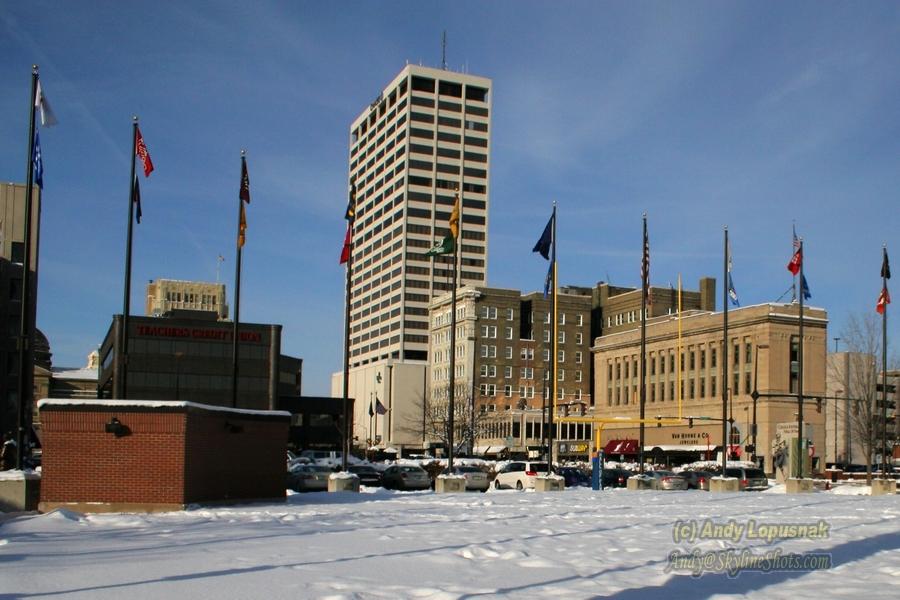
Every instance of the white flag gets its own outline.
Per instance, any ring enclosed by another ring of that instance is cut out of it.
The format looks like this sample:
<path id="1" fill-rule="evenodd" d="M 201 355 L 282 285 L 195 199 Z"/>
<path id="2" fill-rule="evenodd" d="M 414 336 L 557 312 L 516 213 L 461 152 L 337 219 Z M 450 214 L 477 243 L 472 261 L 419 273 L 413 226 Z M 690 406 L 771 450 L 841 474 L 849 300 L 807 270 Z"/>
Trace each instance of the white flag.
<path id="1" fill-rule="evenodd" d="M 44 95 L 42 91 L 40 80 L 38 80 L 37 84 L 34 107 L 40 110 L 41 125 L 44 127 L 49 127 L 58 123 L 58 122 L 51 108 L 47 99 Z"/>

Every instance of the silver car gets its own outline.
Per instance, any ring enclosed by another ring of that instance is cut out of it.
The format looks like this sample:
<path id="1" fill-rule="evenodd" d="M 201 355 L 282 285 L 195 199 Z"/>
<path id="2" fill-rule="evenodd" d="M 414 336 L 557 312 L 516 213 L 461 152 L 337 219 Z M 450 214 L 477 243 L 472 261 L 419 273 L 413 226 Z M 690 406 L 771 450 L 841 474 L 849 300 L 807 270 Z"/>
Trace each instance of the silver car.
<path id="1" fill-rule="evenodd" d="M 688 485 L 687 480 L 683 477 L 671 471 L 660 470 L 646 473 L 656 479 L 656 488 L 662 490 L 688 490 Z"/>
<path id="2" fill-rule="evenodd" d="M 297 492 L 320 491 L 328 490 L 328 480 L 332 471 L 326 467 L 302 464 L 294 464 L 288 472 L 287 479 L 287 487 Z"/>
<path id="3" fill-rule="evenodd" d="M 384 488 L 389 489 L 407 490 L 418 489 L 428 489 L 431 485 L 431 479 L 425 470 L 420 467 L 412 465 L 393 465 L 384 471 L 382 477 L 382 484 Z"/>
<path id="4" fill-rule="evenodd" d="M 457 475 L 463 475 L 466 480 L 466 490 L 475 490 L 485 492 L 489 487 L 490 483 L 487 474 L 479 468 L 472 466 L 455 466 L 453 468 L 452 474 Z M 443 476 L 451 474 L 450 470 L 445 468 L 442 472 Z"/>

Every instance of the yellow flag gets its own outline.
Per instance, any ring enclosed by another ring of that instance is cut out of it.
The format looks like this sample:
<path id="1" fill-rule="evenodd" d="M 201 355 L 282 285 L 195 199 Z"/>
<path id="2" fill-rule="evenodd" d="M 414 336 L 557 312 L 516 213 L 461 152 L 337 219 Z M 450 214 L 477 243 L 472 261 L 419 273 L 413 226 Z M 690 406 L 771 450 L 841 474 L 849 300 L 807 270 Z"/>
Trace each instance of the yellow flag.
<path id="1" fill-rule="evenodd" d="M 458 237 L 459 228 L 460 208 L 460 202 L 459 195 L 457 192 L 455 203 L 449 219 L 449 226 L 451 235 L 454 239 Z"/>
<path id="2" fill-rule="evenodd" d="M 244 246 L 245 240 L 245 233 L 247 228 L 247 224 L 245 210 L 243 202 L 240 205 L 240 218 L 238 240 L 238 247 L 241 248 Z"/>

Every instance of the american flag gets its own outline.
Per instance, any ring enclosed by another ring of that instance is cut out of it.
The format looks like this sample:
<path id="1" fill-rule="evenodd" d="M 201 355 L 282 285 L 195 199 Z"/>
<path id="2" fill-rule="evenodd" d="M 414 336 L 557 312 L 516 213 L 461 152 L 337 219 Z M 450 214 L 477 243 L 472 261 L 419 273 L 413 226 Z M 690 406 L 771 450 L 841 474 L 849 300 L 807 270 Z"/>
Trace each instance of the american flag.
<path id="1" fill-rule="evenodd" d="M 154 167 L 148 151 L 139 128 L 136 128 L 135 151 L 137 156 L 141 158 L 145 177 L 149 177 L 150 173 L 154 170 Z"/>
<path id="2" fill-rule="evenodd" d="M 643 288 L 649 290 L 649 270 L 650 260 L 649 241 L 646 223 L 646 219 L 644 220 L 643 239 L 643 252 L 641 268 L 641 279 Z"/>

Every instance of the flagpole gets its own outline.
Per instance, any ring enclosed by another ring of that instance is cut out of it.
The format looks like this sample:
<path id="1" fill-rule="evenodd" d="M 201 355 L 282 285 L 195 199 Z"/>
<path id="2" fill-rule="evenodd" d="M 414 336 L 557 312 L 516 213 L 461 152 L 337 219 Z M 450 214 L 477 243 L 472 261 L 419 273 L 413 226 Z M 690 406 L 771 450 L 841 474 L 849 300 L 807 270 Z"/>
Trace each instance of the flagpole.
<path id="1" fill-rule="evenodd" d="M 33 375 L 33 361 L 28 359 L 33 343 L 33 329 L 30 313 L 31 294 L 30 290 L 31 282 L 30 272 L 31 268 L 33 180 L 34 174 L 35 128 L 35 103 L 38 79 L 38 65 L 33 65 L 32 76 L 29 129 L 29 147 L 26 170 L 24 233 L 24 252 L 22 272 L 22 284 L 20 316 L 20 334 L 18 342 L 19 375 L 17 385 L 17 421 L 15 439 L 17 445 L 16 460 L 16 469 L 21 470 L 23 465 L 26 416 L 26 406 L 30 405 L 33 389 L 31 382 Z"/>
<path id="2" fill-rule="evenodd" d="M 121 349 L 119 361 L 120 371 L 120 399 L 127 399 L 128 354 L 130 301 L 132 263 L 133 228 L 134 210 L 134 190 L 135 166 L 138 123 L 138 117 L 133 115 L 131 162 L 129 185 L 128 218 L 126 248 L 125 275 L 123 301 L 123 312 L 121 334 Z"/>
<path id="3" fill-rule="evenodd" d="M 887 464 L 887 359 L 888 344 L 887 339 L 887 302 L 885 302 L 882 313 L 882 423 L 882 478 L 886 478 Z M 886 244 L 883 244 L 882 293 L 887 289 L 887 277 L 888 273 Z"/>
<path id="4" fill-rule="evenodd" d="M 351 323 L 352 291 L 353 243 L 353 231 L 355 219 L 356 200 L 355 193 L 355 182 L 351 179 L 350 205 L 346 214 L 348 222 L 347 249 L 345 292 L 343 379 L 342 408 L 342 471 L 346 472 L 348 468 L 348 457 L 350 449 L 350 431 L 351 427 L 349 405 L 349 394 Z M 372 446 L 377 435 L 377 417 L 375 417 L 375 433 L 372 437 Z"/>
<path id="5" fill-rule="evenodd" d="M 799 240 L 800 263 L 799 268 L 799 329 L 798 352 L 798 438 L 797 461 L 797 470 L 798 478 L 803 478 L 805 474 L 803 468 L 805 460 L 803 453 L 806 449 L 806 445 L 803 441 L 803 406 L 804 402 L 803 389 L 804 357 L 804 291 L 803 287 L 804 277 L 804 265 L 803 240 L 801 236 Z"/>
<path id="6" fill-rule="evenodd" d="M 724 228 L 724 257 L 723 314 L 723 339 L 722 362 L 723 369 L 722 388 L 722 477 L 726 476 L 727 461 L 729 448 L 727 412 L 730 380 L 730 374 L 728 358 L 729 337 L 728 330 L 728 285 L 727 281 L 728 275 L 728 229 L 727 224 Z"/>
<path id="7" fill-rule="evenodd" d="M 550 360 L 551 400 L 548 404 L 550 408 L 548 419 L 548 473 L 552 473 L 553 464 L 555 429 L 555 414 L 557 410 L 557 372 L 558 346 L 557 325 L 558 321 L 557 272 L 557 255 L 556 251 L 557 243 L 557 204 L 554 200 L 553 208 L 551 238 L 551 256 L 552 274 L 551 281 L 553 292 L 551 299 L 551 331 L 552 349 Z"/>
<path id="8" fill-rule="evenodd" d="M 646 313 L 649 288 L 649 258 L 647 220 L 647 214 L 643 212 L 642 219 L 643 223 L 642 244 L 642 281 L 641 304 L 641 326 L 640 349 L 641 360 L 640 377 L 639 416 L 640 420 L 639 427 L 639 473 L 643 475 L 644 469 L 645 420 L 645 410 L 646 390 L 645 386 L 646 372 L 645 366 L 646 358 Z"/>
<path id="9" fill-rule="evenodd" d="M 240 311 L 240 298 L 242 263 L 242 257 L 243 237 L 242 226 L 245 222 L 244 214 L 244 199 L 239 192 L 238 203 L 238 233 L 236 255 L 233 331 L 232 338 L 233 351 L 232 362 L 232 407 L 237 408 L 239 372 L 239 333 Z M 246 151 L 241 149 L 241 191 L 244 185 L 243 177 L 246 167 Z"/>
<path id="10" fill-rule="evenodd" d="M 453 267 L 451 287 L 451 315 L 449 383 L 448 426 L 448 472 L 452 474 L 454 454 L 455 401 L 456 388 L 455 383 L 455 373 L 456 315 L 457 293 L 459 245 L 456 236 L 453 236 Z M 459 208 L 458 216 L 457 235 L 462 224 L 462 201 L 457 187 L 456 198 L 456 204 Z M 453 235 L 451 226 L 451 235 Z"/>

